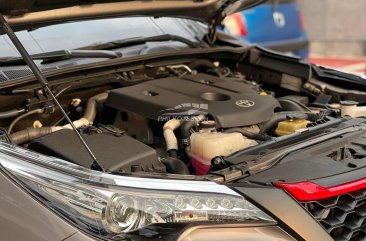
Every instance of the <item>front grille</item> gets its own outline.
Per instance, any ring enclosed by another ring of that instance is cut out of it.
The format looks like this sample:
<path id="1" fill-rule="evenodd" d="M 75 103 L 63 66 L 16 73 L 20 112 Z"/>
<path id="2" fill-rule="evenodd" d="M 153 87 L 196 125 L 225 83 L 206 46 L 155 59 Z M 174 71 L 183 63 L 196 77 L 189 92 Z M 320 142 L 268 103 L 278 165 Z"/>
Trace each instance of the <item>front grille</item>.
<path id="1" fill-rule="evenodd" d="M 366 188 L 360 190 L 334 197 L 315 201 L 303 202 L 304 207 L 311 213 L 328 232 L 336 241 L 366 241 Z"/>

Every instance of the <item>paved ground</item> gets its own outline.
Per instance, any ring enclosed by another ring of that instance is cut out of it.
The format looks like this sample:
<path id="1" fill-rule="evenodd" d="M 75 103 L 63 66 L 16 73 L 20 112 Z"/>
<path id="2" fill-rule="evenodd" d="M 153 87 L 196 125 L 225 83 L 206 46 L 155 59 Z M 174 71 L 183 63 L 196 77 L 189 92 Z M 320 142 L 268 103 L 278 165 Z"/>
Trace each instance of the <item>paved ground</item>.
<path id="1" fill-rule="evenodd" d="M 353 72 L 358 74 L 365 75 L 366 71 L 366 58 L 328 58 L 316 57 L 312 57 L 308 60 L 312 63 L 319 64 L 319 65 L 328 66 L 333 68 L 340 69 L 350 72 Z"/>

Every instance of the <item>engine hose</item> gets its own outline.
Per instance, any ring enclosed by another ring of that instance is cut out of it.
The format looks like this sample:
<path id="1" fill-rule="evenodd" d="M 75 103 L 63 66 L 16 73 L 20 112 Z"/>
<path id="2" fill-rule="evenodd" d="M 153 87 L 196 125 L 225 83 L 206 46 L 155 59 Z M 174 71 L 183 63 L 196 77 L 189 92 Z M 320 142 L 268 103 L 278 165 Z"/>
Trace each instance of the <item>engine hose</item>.
<path id="1" fill-rule="evenodd" d="M 12 110 L 4 112 L 0 112 L 0 119 L 3 119 L 15 117 L 20 115 L 21 114 L 25 113 L 25 109 L 15 109 L 13 110 Z"/>
<path id="2" fill-rule="evenodd" d="M 212 72 L 218 76 L 220 76 L 220 74 L 217 70 L 215 65 L 210 61 L 205 59 L 198 59 L 189 64 L 189 67 L 192 69 L 197 69 L 199 70 L 203 68 L 211 70 Z"/>
<path id="3" fill-rule="evenodd" d="M 205 119 L 205 117 L 204 115 L 200 115 L 196 117 L 189 121 L 186 121 L 182 124 L 181 129 L 181 135 L 182 139 L 181 140 L 183 145 L 186 146 L 190 146 L 190 137 L 191 133 L 190 131 L 193 127 L 197 125 Z"/>
<path id="4" fill-rule="evenodd" d="M 183 147 L 184 145 L 184 150 L 188 158 L 189 156 L 190 158 L 190 137 L 191 133 L 190 131 L 193 127 L 197 125 L 205 119 L 205 116 L 203 115 L 199 115 L 192 120 L 190 121 L 186 121 L 182 124 L 181 129 L 181 140 Z"/>
<path id="5" fill-rule="evenodd" d="M 311 112 L 311 109 L 309 108 L 305 105 L 297 101 L 291 99 L 285 98 L 279 98 L 278 101 L 279 101 L 281 106 L 284 112 L 285 111 L 302 111 Z"/>
<path id="6" fill-rule="evenodd" d="M 226 129 L 221 132 L 226 133 L 241 133 L 241 134 L 249 139 L 259 140 L 262 141 L 266 141 L 271 139 L 271 137 L 265 134 L 259 134 L 251 132 L 241 128 L 229 128 L 231 129 Z"/>
<path id="7" fill-rule="evenodd" d="M 189 64 L 189 67 L 193 69 L 202 68 L 202 67 L 211 68 L 215 68 L 215 65 L 210 61 L 206 59 L 198 59 L 194 61 Z"/>
<path id="8" fill-rule="evenodd" d="M 96 117 L 97 112 L 97 108 L 96 108 L 98 103 L 105 102 L 108 96 L 108 93 L 105 92 L 97 95 L 90 98 L 87 103 L 85 112 L 83 116 L 83 118 L 84 118 L 90 121 L 94 121 Z"/>
<path id="9" fill-rule="evenodd" d="M 85 111 L 83 117 L 73 122 L 76 127 L 78 128 L 89 125 L 95 120 L 97 113 L 97 108 L 96 108 L 98 103 L 105 102 L 108 96 L 108 93 L 105 92 L 94 96 L 89 99 L 86 105 Z M 68 125 L 64 125 L 63 128 L 67 129 L 71 129 L 72 128 L 70 124 L 66 124 Z"/>
<path id="10" fill-rule="evenodd" d="M 171 154 L 174 153 L 178 150 L 178 142 L 176 137 L 174 133 L 174 129 L 175 130 L 181 126 L 182 122 L 181 120 L 175 119 L 171 119 L 164 124 L 163 129 L 163 133 L 165 140 L 166 144 L 166 148 L 168 152 L 169 155 L 173 155 Z"/>
<path id="11" fill-rule="evenodd" d="M 166 167 L 168 173 L 184 175 L 189 175 L 190 173 L 189 169 L 188 168 L 185 164 L 184 162 L 179 159 L 171 157 L 168 157 L 161 160 L 161 161 Z"/>
<path id="12" fill-rule="evenodd" d="M 300 111 L 288 111 L 284 112 L 278 112 L 274 114 L 273 118 L 266 122 L 265 122 L 258 124 L 259 127 L 262 133 L 266 133 L 271 130 L 275 128 L 279 122 L 283 121 L 288 120 L 290 116 L 294 116 L 298 118 L 307 119 L 309 119 L 309 115 L 312 116 L 313 116 L 313 114 L 308 112 Z"/>
<path id="13" fill-rule="evenodd" d="M 8 130 L 9 135 L 16 124 L 17 122 L 26 117 L 34 114 L 42 114 L 44 111 L 44 109 L 35 109 L 19 116 L 14 120 L 13 120 L 8 129 Z"/>
<path id="14" fill-rule="evenodd" d="M 28 128 L 24 130 L 20 131 L 14 133 L 9 135 L 11 137 L 10 138 L 14 144 L 20 144 L 28 142 L 32 140 L 46 135 L 61 129 L 61 127 L 42 127 L 40 128 Z"/>
<path id="15" fill-rule="evenodd" d="M 70 124 L 67 125 L 37 128 L 29 128 L 25 130 L 20 131 L 10 135 L 10 137 L 15 144 L 20 144 L 28 142 L 32 140 L 43 136 L 62 129 L 70 129 L 72 128 Z M 82 118 L 73 122 L 76 127 L 79 128 L 86 125 L 90 125 L 90 123 L 94 121 L 97 113 L 97 108 L 96 110 L 97 103 L 105 101 L 108 97 L 108 93 L 103 93 L 97 95 L 90 98 L 87 103 L 85 112 Z M 9 131 L 11 131 L 15 123 L 22 118 L 31 114 L 35 114 L 31 111 L 19 117 L 13 121 L 12 125 L 9 127 Z"/>
<path id="16" fill-rule="evenodd" d="M 174 149 L 171 149 L 167 151 L 169 156 L 170 157 L 174 158 L 178 158 L 178 151 Z"/>
<path id="17" fill-rule="evenodd" d="M 190 146 L 190 137 L 191 133 L 190 130 L 197 124 L 193 121 L 186 121 L 182 124 L 181 129 L 181 140 L 183 145 L 186 146 Z"/>

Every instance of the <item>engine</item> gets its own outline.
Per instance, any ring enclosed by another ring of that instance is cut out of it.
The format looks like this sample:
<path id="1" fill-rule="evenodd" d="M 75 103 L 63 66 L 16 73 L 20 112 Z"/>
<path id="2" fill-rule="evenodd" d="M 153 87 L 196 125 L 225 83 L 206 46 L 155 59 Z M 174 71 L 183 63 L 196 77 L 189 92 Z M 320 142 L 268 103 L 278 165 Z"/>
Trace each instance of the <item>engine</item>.
<path id="1" fill-rule="evenodd" d="M 119 173 L 163 173 L 204 175 L 209 173 L 214 158 L 230 156 L 236 152 L 264 143 L 275 137 L 290 134 L 299 129 L 306 128 L 309 123 L 315 122 L 324 115 L 320 113 L 314 114 L 301 102 L 305 99 L 300 96 L 285 98 L 275 98 L 274 92 L 263 90 L 259 84 L 248 80 L 241 75 L 227 74 L 211 74 L 196 71 L 165 76 L 122 87 L 108 89 L 88 99 L 87 104 L 74 97 L 71 102 L 71 111 L 75 125 L 85 141 L 96 156 L 98 163 L 94 162 L 79 141 L 69 124 L 42 127 L 38 120 L 33 122 L 33 128 L 23 128 L 9 135 L 15 144 L 24 144 L 31 150 L 66 160 L 90 168 Z M 18 118 L 9 126 L 10 131 L 17 121 L 22 118 Z M 39 113 L 43 113 L 45 109 L 40 109 Z"/>
<path id="2" fill-rule="evenodd" d="M 125 111 L 131 111 L 149 119 L 160 121 L 164 121 L 173 117 L 179 118 L 192 116 L 200 114 L 209 115 L 215 120 L 216 128 L 226 128 L 251 125 L 266 121 L 272 118 L 275 108 L 280 106 L 277 100 L 269 95 L 260 95 L 256 86 L 251 85 L 225 78 L 221 78 L 206 74 L 198 74 L 196 75 L 187 75 L 182 78 L 173 77 L 154 80 L 130 87 L 112 90 L 107 100 L 106 105 Z"/>
<path id="3" fill-rule="evenodd" d="M 105 104 L 110 107 L 117 109 L 118 113 L 114 125 L 122 129 L 127 130 L 128 134 L 136 137 L 147 144 L 154 144 L 153 135 L 148 126 L 162 126 L 162 129 L 168 155 L 172 158 L 182 157 L 192 162 L 196 174 L 203 175 L 209 171 L 211 164 L 211 159 L 216 156 L 226 156 L 232 153 L 256 144 L 257 142 L 237 132 L 217 132 L 217 130 L 250 126 L 270 120 L 273 116 L 275 108 L 280 107 L 279 102 L 270 95 L 260 93 L 257 86 L 237 81 L 237 79 L 221 78 L 206 74 L 199 74 L 195 75 L 186 75 L 182 78 L 174 77 L 158 79 L 129 87 L 111 90 Z M 137 118 L 146 124 L 145 131 L 135 130 Z M 197 132 L 191 134 L 192 128 L 196 128 Z M 174 131 L 178 132 L 179 142 Z M 129 121 L 131 116 L 134 121 Z M 184 153 L 178 153 L 183 149 Z M 160 133 L 155 133 L 158 137 Z"/>

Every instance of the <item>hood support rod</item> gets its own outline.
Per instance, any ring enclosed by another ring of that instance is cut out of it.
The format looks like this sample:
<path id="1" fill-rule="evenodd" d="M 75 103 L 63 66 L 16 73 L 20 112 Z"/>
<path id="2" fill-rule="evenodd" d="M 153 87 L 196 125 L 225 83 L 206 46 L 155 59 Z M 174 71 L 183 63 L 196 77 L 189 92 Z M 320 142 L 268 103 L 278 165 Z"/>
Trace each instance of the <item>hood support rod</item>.
<path id="1" fill-rule="evenodd" d="M 22 57 L 33 73 L 40 84 L 43 88 L 51 97 L 56 106 L 58 107 L 63 115 L 74 131 L 81 143 L 85 148 L 89 154 L 95 164 L 96 164 L 104 171 L 105 171 L 103 167 L 97 160 L 95 156 L 71 120 L 49 87 L 48 82 L 46 78 L 35 63 L 32 58 L 22 44 L 10 26 L 6 21 L 3 15 L 0 12 L 0 27 L 4 33 L 8 36 Z"/>

